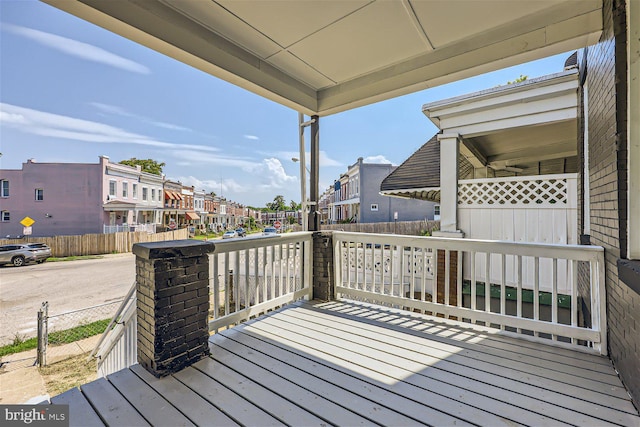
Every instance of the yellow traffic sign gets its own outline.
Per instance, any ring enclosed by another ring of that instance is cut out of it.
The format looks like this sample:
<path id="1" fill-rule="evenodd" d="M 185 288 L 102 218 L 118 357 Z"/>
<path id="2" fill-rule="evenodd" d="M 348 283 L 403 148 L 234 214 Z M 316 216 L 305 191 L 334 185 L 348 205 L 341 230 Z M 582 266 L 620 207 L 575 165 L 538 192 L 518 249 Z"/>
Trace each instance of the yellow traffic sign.
<path id="1" fill-rule="evenodd" d="M 21 224 L 25 227 L 31 227 L 35 222 L 36 221 L 27 216 L 21 220 L 20 223 Z"/>

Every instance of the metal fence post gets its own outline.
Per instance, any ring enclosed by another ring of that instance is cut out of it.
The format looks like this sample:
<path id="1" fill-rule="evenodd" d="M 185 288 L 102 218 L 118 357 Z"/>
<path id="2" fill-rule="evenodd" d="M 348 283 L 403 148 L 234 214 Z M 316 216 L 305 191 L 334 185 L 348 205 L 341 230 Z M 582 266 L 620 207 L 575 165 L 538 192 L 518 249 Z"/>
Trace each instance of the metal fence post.
<path id="1" fill-rule="evenodd" d="M 37 312 L 37 354 L 36 363 L 40 366 L 46 366 L 46 351 L 48 343 L 48 300 L 42 303 L 41 309 Z"/>

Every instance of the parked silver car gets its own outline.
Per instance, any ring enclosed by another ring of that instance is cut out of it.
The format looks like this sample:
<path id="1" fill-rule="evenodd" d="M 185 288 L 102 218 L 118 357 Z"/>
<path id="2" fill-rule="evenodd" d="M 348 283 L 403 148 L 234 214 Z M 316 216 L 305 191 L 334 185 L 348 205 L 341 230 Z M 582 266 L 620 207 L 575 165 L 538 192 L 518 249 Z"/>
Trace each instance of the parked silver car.
<path id="1" fill-rule="evenodd" d="M 0 246 L 0 265 L 11 264 L 17 267 L 22 266 L 30 262 L 36 262 L 36 256 L 25 244 L 11 244 Z"/>
<path id="2" fill-rule="evenodd" d="M 27 243 L 26 245 L 31 252 L 33 252 L 36 257 L 36 263 L 42 263 L 46 261 L 52 255 L 51 248 L 47 245 L 43 243 Z"/>

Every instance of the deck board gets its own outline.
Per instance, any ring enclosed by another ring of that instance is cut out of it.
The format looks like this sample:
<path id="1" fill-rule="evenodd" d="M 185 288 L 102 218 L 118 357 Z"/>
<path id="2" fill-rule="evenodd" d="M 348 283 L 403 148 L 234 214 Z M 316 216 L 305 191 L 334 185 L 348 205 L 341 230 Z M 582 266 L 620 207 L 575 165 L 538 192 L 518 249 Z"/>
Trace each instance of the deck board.
<path id="1" fill-rule="evenodd" d="M 134 365 L 129 369 L 134 373 L 158 393 L 162 395 L 180 411 L 184 414 L 196 425 L 212 425 L 224 427 L 229 426 L 235 426 L 240 425 L 219 409 L 211 404 L 192 390 L 172 376 L 161 378 L 157 378 L 140 365 Z"/>
<path id="2" fill-rule="evenodd" d="M 360 342 L 365 343 L 380 340 L 383 346 L 389 344 L 394 347 L 386 349 L 406 359 L 424 363 L 429 360 L 441 370 L 453 374 L 463 374 L 468 377 L 480 380 L 487 374 L 495 375 L 492 384 L 503 383 L 503 387 L 526 395 L 540 394 L 542 398 L 555 403 L 559 403 L 558 399 L 565 399 L 567 407 L 576 408 L 576 405 L 583 405 L 588 413 L 591 409 L 591 403 L 635 414 L 634 406 L 629 402 L 627 393 L 623 394 L 624 398 L 612 397 L 588 389 L 546 378 L 538 374 L 543 370 L 533 367 L 524 373 L 499 364 L 501 360 L 493 363 L 467 356 L 469 353 L 458 353 L 461 347 L 453 345 L 434 343 L 428 338 L 413 335 L 411 340 L 393 335 L 389 330 L 380 330 L 371 325 L 359 323 L 355 325 L 335 320 L 335 316 L 329 316 L 325 313 L 311 312 L 307 310 L 290 310 L 282 315 L 317 323 L 319 325 L 335 327 L 339 322 L 341 330 Z M 561 390 L 563 394 L 558 394 L 555 390 Z M 580 399 L 572 397 L 580 395 Z M 594 411 L 602 412 L 596 408 Z"/>
<path id="3" fill-rule="evenodd" d="M 386 335 L 382 339 L 378 331 L 363 335 L 360 326 L 342 325 L 339 331 L 331 323 L 319 321 L 318 316 L 310 316 L 301 310 L 289 310 L 278 318 L 289 318 L 299 327 L 336 338 L 345 333 L 350 336 L 349 349 L 396 366 L 411 370 L 436 381 L 471 391 L 480 389 L 485 396 L 568 423 L 572 422 L 585 423 L 594 417 L 601 418 L 603 426 L 610 422 L 625 422 L 626 414 L 609 408 L 609 402 L 604 399 L 598 405 L 564 394 L 558 393 L 550 389 L 542 389 L 505 378 L 501 375 L 489 374 L 477 368 L 451 363 L 447 360 L 433 357 L 428 353 L 415 348 L 410 350 L 405 348 L 406 339 Z M 331 328 L 327 331 L 322 327 Z"/>
<path id="4" fill-rule="evenodd" d="M 56 396 L 51 399 L 51 404 L 69 405 L 70 414 L 75 415 L 69 419 L 69 427 L 91 427 L 104 426 L 104 424 L 79 388 L 74 388 L 63 394 Z"/>
<path id="5" fill-rule="evenodd" d="M 295 303 L 217 334 L 210 338 L 211 356 L 171 376 L 156 378 L 140 366 L 136 365 L 53 398 L 52 403 L 70 403 L 71 425 L 215 425 L 227 426 L 304 425 L 454 425 L 507 426 L 520 425 L 639 426 L 640 418 L 607 358 L 593 354 L 521 340 L 468 324 L 368 304 L 345 301 Z"/>
<path id="6" fill-rule="evenodd" d="M 522 348 L 519 353 L 512 350 L 508 351 L 497 347 L 495 343 L 484 339 L 482 335 L 477 335 L 472 331 L 458 329 L 462 332 L 451 334 L 447 328 L 443 319 L 428 318 L 427 322 L 436 322 L 423 324 L 414 319 L 409 320 L 401 314 L 394 314 L 393 318 L 397 321 L 386 324 L 386 329 L 402 331 L 416 337 L 421 337 L 427 334 L 431 342 L 447 345 L 459 346 L 462 350 L 456 355 L 463 355 L 528 373 L 534 368 L 540 368 L 536 373 L 545 378 L 558 380 L 566 384 L 575 384 L 586 389 L 628 400 L 628 394 L 615 375 L 615 371 L 610 367 L 611 375 L 607 375 L 607 382 L 604 383 L 588 376 L 588 371 L 579 371 L 584 375 L 576 376 L 563 370 L 564 366 L 575 367 L 583 358 L 576 360 L 573 364 L 563 365 L 547 363 L 546 355 L 549 351 L 542 352 L 545 359 L 540 360 L 529 355 L 535 354 L 535 351 L 527 347 Z M 373 320 L 371 315 L 360 317 L 359 322 L 365 324 L 378 325 L 382 320 Z M 338 314 L 331 312 L 337 317 L 349 319 L 351 315 L 342 313 Z M 593 358 L 599 357 L 594 355 L 587 355 Z M 539 344 L 536 347 L 547 347 Z M 551 347 L 550 351 L 555 350 L 555 347 Z M 508 342 L 513 339 L 505 338 Z M 583 355 L 579 351 L 575 354 Z M 498 341 L 495 337 L 492 341 Z"/>

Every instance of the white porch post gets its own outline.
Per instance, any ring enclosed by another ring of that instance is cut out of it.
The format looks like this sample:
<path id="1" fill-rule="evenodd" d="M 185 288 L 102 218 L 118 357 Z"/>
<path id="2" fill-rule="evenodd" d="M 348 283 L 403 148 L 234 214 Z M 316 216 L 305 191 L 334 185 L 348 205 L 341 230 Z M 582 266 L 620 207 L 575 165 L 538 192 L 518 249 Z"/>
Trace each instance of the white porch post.
<path id="1" fill-rule="evenodd" d="M 440 231 L 437 235 L 443 237 L 462 237 L 461 233 L 458 229 L 457 218 L 458 184 L 459 134 L 440 134 L 438 138 L 440 146 Z"/>

